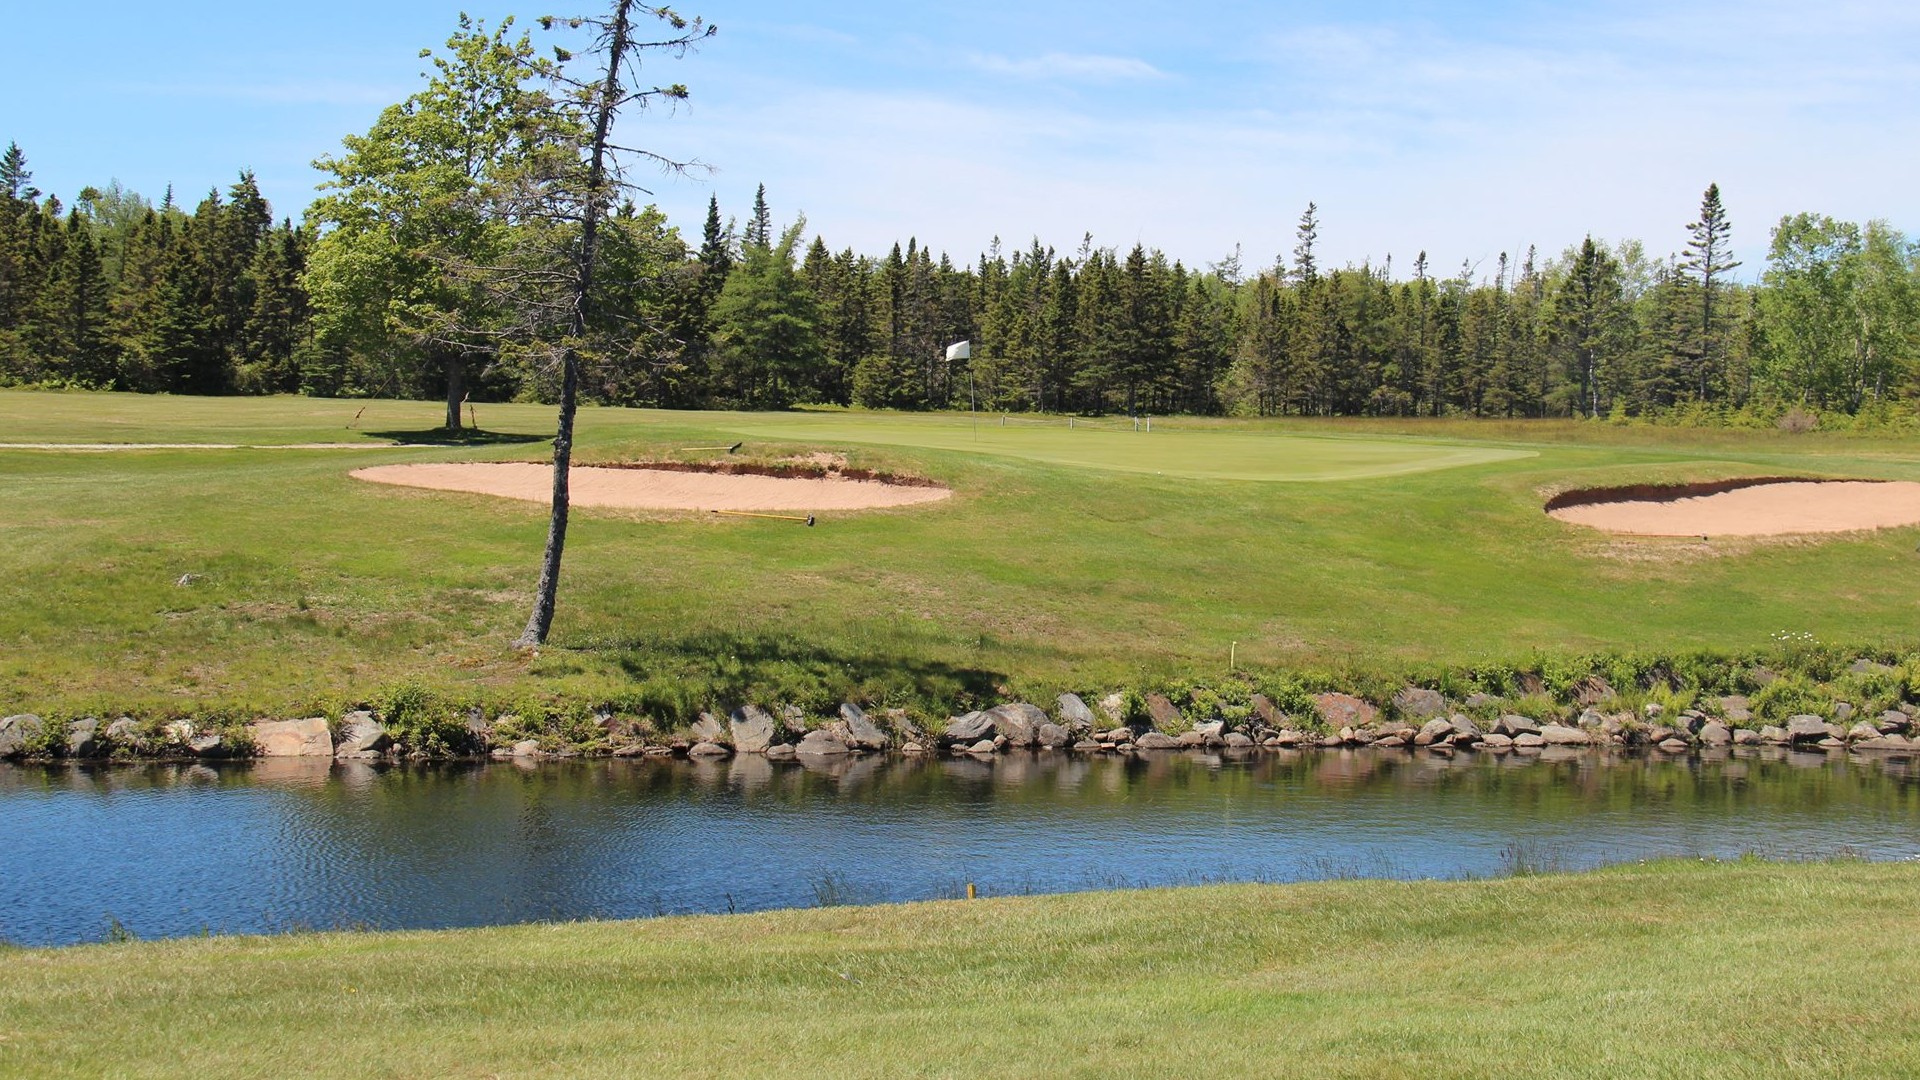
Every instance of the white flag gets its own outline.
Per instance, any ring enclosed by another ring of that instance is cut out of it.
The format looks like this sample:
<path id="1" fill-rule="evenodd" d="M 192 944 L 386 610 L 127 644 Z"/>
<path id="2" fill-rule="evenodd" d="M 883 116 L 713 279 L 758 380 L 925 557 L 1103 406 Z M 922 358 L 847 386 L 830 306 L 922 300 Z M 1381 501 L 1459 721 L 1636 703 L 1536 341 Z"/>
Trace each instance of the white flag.
<path id="1" fill-rule="evenodd" d="M 948 346 L 946 350 L 946 360 L 951 361 L 958 359 L 965 360 L 971 359 L 971 346 L 970 341 L 961 341 Z"/>

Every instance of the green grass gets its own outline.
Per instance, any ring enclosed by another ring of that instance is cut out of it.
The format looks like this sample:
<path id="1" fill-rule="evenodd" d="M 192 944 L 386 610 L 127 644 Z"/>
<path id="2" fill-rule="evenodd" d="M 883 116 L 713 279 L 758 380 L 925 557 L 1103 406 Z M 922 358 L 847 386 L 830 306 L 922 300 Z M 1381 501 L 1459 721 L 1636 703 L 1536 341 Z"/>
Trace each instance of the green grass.
<path id="1" fill-rule="evenodd" d="M 0 1072 L 12 1076 L 262 1076 L 986 1076 L 1647 1077 L 1894 1076 L 1920 1073 L 1920 918 L 1912 902 L 1920 866 L 1674 862 L 1619 867 L 1594 873 L 1451 883 L 1354 881 L 1278 886 L 1231 886 L 443 932 L 200 939 L 0 953 Z"/>
<path id="2" fill-rule="evenodd" d="M 1153 435 L 984 425 L 976 445 L 968 417 L 847 413 L 741 414 L 584 410 L 579 460 L 642 459 L 747 438 L 746 458 L 835 449 L 857 466 L 930 475 L 954 487 L 955 498 L 924 508 L 824 516 L 815 530 L 771 522 L 585 511 L 575 515 L 553 644 L 535 658 L 508 649 L 525 618 L 546 521 L 537 505 L 358 483 L 347 471 L 377 461 L 539 459 L 553 415 L 541 405 L 479 405 L 479 420 L 503 438 L 489 445 L 313 450 L 0 451 L 0 709 L 196 709 L 228 702 L 270 711 L 365 698 L 390 683 L 588 697 L 639 691 L 673 712 L 721 695 L 775 693 L 815 704 L 858 693 L 883 702 L 1082 690 L 1224 672 L 1235 642 L 1241 668 L 1402 667 L 1610 649 L 1760 648 L 1781 630 L 1842 642 L 1910 642 L 1920 621 L 1920 530 L 1905 529 L 1812 542 L 1621 541 L 1550 520 L 1539 511 L 1544 492 L 1567 486 L 1798 472 L 1920 480 L 1920 443 L 1834 436 L 1628 428 L 1572 423 L 1159 421 Z M 440 417 L 436 404 L 0 392 L 0 441 L 297 443 L 424 438 Z"/>

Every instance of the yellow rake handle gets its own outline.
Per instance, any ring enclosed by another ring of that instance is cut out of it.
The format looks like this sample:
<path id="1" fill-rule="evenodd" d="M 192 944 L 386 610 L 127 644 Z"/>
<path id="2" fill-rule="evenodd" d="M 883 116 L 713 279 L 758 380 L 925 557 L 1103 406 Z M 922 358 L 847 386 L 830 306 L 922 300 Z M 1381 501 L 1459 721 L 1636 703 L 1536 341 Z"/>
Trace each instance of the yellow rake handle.
<path id="1" fill-rule="evenodd" d="M 738 516 L 800 522 L 804 523 L 808 527 L 812 527 L 816 524 L 814 515 L 797 516 L 729 510 L 713 510 L 712 513 L 730 516 Z"/>

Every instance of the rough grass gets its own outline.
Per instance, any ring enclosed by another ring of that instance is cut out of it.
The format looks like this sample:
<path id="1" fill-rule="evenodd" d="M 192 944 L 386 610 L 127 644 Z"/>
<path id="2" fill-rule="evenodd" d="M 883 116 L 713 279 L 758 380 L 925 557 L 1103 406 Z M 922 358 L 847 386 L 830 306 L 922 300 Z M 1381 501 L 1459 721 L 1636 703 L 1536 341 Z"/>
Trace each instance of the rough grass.
<path id="1" fill-rule="evenodd" d="M 1450 883 L 1358 881 L 1125 892 L 447 932 L 184 940 L 0 953 L 0 1071 L 8 1075 L 225 1076 L 1048 1076 L 1629 1077 L 1896 1076 L 1920 1072 L 1918 866 L 1738 863 L 1660 862 L 1589 873 Z"/>
<path id="2" fill-rule="evenodd" d="M 824 450 L 845 452 L 852 466 L 933 476 L 957 492 L 937 506 L 824 517 L 817 529 L 746 519 L 588 511 L 576 514 L 554 642 L 536 658 L 507 648 L 523 623 L 546 522 L 538 505 L 357 483 L 347 471 L 377 461 L 537 459 L 553 418 L 544 406 L 480 405 L 479 420 L 493 433 L 481 445 L 319 450 L 0 451 L 0 710 L 209 709 L 299 710 L 363 698 L 397 682 L 585 697 L 635 693 L 683 710 L 717 697 L 762 696 L 822 704 L 855 694 L 886 702 L 1054 692 L 1223 673 L 1235 642 L 1241 668 L 1368 667 L 1475 662 L 1604 649 L 1758 648 L 1784 630 L 1828 641 L 1881 642 L 1920 626 L 1920 529 L 1817 541 L 1620 541 L 1545 517 L 1543 497 L 1566 487 L 1794 473 L 1920 479 L 1920 444 L 1846 437 L 1636 429 L 1572 423 L 1157 422 L 1154 435 L 1025 429 L 1018 443 L 972 450 L 969 420 L 851 413 L 756 415 L 585 410 L 580 461 L 712 456 L 679 449 L 748 439 L 745 460 Z M 435 404 L 0 392 L 0 441 L 295 443 L 432 439 Z M 1302 479 L 1327 469 L 1455 467 L 1307 484 L 1133 472 L 1143 448 L 1159 447 L 1187 473 L 1257 469 Z M 1071 462 L 1111 443 L 1126 452 L 1104 467 Z"/>

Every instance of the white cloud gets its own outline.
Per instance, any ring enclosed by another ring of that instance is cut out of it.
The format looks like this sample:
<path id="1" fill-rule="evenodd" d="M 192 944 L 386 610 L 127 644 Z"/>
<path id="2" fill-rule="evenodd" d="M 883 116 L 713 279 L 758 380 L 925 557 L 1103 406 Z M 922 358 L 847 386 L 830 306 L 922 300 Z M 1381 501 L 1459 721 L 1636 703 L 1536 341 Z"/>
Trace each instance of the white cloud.
<path id="1" fill-rule="evenodd" d="M 1038 56 L 1016 58 L 997 54 L 970 53 L 967 57 L 967 65 L 986 73 L 1022 80 L 1090 82 L 1100 83 L 1167 79 L 1167 74 L 1146 61 L 1137 58 L 1075 53 L 1049 52 Z"/>

